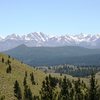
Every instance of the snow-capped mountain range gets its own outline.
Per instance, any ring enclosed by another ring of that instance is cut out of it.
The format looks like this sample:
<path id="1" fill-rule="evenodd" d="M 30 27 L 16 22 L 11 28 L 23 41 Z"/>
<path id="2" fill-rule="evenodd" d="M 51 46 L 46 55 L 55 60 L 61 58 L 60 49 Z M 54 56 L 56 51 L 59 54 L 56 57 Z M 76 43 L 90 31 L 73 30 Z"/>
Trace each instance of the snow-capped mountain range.
<path id="1" fill-rule="evenodd" d="M 59 46 L 79 46 L 89 48 L 100 48 L 100 34 L 95 35 L 87 34 L 81 34 L 83 33 L 76 35 L 66 35 L 54 36 L 50 36 L 45 34 L 41 32 L 33 32 L 35 33 L 31 33 L 24 35 L 22 35 L 12 34 L 5 37 L 6 38 L 0 37 L 0 51 L 3 51 L 14 48 L 22 44 L 24 44 L 28 46 L 29 47 L 37 47 L 42 46 L 46 47 L 46 46 L 50 47 Z"/>

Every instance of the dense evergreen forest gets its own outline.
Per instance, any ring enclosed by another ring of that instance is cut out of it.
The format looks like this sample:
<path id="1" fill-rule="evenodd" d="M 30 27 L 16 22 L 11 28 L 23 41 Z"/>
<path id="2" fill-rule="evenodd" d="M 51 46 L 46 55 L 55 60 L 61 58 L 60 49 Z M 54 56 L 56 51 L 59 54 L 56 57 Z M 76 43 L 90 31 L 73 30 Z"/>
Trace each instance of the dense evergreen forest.
<path id="1" fill-rule="evenodd" d="M 86 77 L 92 74 L 90 73 L 92 72 L 96 73 L 100 71 L 100 66 L 95 66 L 97 65 L 93 66 L 95 65 L 91 66 L 78 66 L 65 64 L 63 65 L 51 66 L 47 68 L 49 69 L 44 71 L 47 72 L 51 72 L 49 71 L 62 74 L 68 74 L 74 77 Z"/>
<path id="2" fill-rule="evenodd" d="M 31 89 L 32 88 L 28 87 L 26 79 L 27 78 L 27 74 L 25 74 L 25 77 L 23 82 L 24 92 L 22 97 L 22 94 L 21 89 L 19 84 L 17 80 L 15 81 L 14 86 L 14 93 L 15 97 L 19 100 L 100 100 L 100 87 L 99 87 L 95 78 L 95 75 L 92 73 L 90 80 L 89 86 L 88 86 L 79 78 L 76 80 L 71 80 L 67 79 L 66 75 L 63 79 L 60 79 L 53 77 L 50 75 L 45 77 L 45 79 L 42 83 L 42 86 L 40 90 L 40 95 L 38 96 L 33 95 L 31 91 Z M 32 75 L 31 76 L 31 80 L 33 85 L 35 85 L 35 81 Z"/>

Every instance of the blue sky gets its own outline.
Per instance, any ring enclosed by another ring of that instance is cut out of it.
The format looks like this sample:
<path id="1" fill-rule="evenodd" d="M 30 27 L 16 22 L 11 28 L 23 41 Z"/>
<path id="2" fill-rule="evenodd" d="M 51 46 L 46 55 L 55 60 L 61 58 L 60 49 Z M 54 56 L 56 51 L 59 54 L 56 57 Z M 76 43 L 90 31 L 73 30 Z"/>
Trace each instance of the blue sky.
<path id="1" fill-rule="evenodd" d="M 43 32 L 47 34 L 78 34 L 82 32 L 82 33 L 93 34 L 100 33 L 100 0 L 0 0 L 0 35 L 4 35 L 3 36 L 14 33 L 20 34 L 24 34 L 32 32 Z"/>

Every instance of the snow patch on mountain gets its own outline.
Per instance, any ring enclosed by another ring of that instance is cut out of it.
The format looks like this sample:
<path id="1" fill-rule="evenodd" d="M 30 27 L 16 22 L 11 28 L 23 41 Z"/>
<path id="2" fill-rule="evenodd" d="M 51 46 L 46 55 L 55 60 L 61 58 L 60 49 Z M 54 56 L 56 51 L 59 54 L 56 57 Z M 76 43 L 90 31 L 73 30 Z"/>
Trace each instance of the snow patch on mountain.
<path id="1" fill-rule="evenodd" d="M 0 37 L 0 41 L 4 38 Z"/>
<path id="2" fill-rule="evenodd" d="M 52 35 L 54 36 L 47 35 L 41 32 L 35 32 L 31 33 L 23 35 L 13 34 L 9 35 L 4 38 L 0 37 L 0 47 L 3 47 L 1 48 L 0 49 L 0 51 L 4 51 L 10 49 L 11 49 L 22 44 L 24 44 L 30 47 L 47 46 L 51 47 L 56 46 L 80 46 L 88 48 L 100 48 L 100 34 L 93 35 L 91 34 L 83 34 L 83 33 L 75 35 L 67 35 L 69 34 L 63 35 Z"/>
<path id="3" fill-rule="evenodd" d="M 10 34 L 12 35 L 8 35 L 6 38 L 5 36 L 5 40 L 20 40 L 21 37 L 19 35 L 15 34 Z"/>

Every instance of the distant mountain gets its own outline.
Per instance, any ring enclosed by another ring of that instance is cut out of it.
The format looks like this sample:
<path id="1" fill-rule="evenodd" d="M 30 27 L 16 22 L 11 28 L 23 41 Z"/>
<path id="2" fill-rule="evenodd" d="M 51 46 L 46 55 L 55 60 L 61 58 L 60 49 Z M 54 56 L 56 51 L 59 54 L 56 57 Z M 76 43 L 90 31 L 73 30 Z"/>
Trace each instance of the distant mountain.
<path id="1" fill-rule="evenodd" d="M 75 46 L 71 46 L 55 47 L 28 47 L 24 45 L 21 45 L 11 50 L 9 50 L 3 53 L 5 53 L 11 55 L 11 56 L 16 58 L 22 61 L 27 64 L 34 66 L 48 65 L 52 65 L 67 64 L 84 65 L 100 65 L 100 49 L 89 49 L 81 47 Z"/>
<path id="2" fill-rule="evenodd" d="M 0 41 L 4 38 L 0 37 Z"/>
<path id="3" fill-rule="evenodd" d="M 0 37 L 0 51 L 5 51 L 16 47 L 22 44 L 24 44 L 28 46 L 29 47 L 50 47 L 65 46 L 79 46 L 89 48 L 100 48 L 100 35 L 98 34 L 99 35 L 95 35 L 87 34 L 87 35 L 80 33 L 82 34 L 74 35 L 69 35 L 53 36 L 49 36 L 41 32 L 40 33 L 34 32 L 35 33 L 31 33 L 24 35 L 21 36 L 16 34 L 9 35 L 4 38 Z"/>

